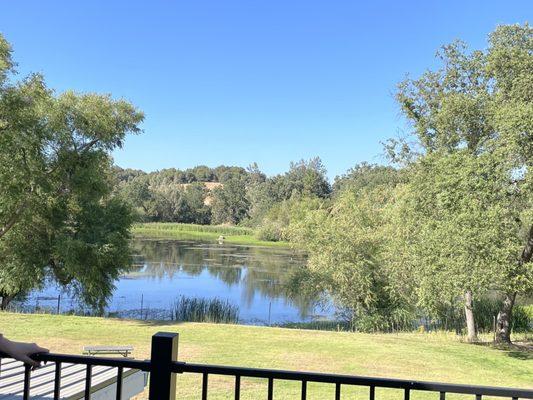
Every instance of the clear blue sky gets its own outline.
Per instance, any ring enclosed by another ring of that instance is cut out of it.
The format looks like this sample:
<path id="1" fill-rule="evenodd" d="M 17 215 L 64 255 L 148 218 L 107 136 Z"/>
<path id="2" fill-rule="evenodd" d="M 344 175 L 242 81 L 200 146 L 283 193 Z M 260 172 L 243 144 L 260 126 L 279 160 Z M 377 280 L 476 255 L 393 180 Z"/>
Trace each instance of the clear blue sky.
<path id="1" fill-rule="evenodd" d="M 13 45 L 21 76 L 34 70 L 44 73 L 50 86 L 60 91 L 70 88 L 80 91 L 108 92 L 127 99 L 145 111 L 144 134 L 127 140 L 123 149 L 114 154 L 119 166 L 153 170 L 169 167 L 185 168 L 200 164 L 215 166 L 221 164 L 246 166 L 255 160 L 268 175 L 285 171 L 290 161 L 320 155 L 332 178 L 361 161 L 384 162 L 380 142 L 406 128 L 393 98 L 396 83 L 408 72 L 415 76 L 435 64 L 434 53 L 441 44 L 460 38 L 479 48 L 486 46 L 486 34 L 502 23 L 523 23 L 533 16 L 533 1 L 315 1 L 311 0 L 171 1 L 47 1 L 5 0 L 0 7 L 0 30 Z"/>

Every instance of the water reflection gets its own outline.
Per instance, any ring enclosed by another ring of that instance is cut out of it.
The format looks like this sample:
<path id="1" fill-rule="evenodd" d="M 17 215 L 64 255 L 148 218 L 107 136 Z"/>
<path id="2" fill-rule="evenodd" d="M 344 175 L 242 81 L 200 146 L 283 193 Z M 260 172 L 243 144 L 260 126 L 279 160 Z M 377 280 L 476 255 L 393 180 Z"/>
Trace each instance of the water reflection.
<path id="1" fill-rule="evenodd" d="M 138 239 L 133 242 L 134 254 L 133 268 L 116 282 L 116 287 L 106 312 L 132 318 L 168 319 L 171 305 L 180 296 L 210 298 L 218 298 L 239 306 L 240 322 L 259 324 L 308 321 L 329 316 L 322 309 L 315 306 L 314 302 L 299 295 L 289 295 L 286 286 L 292 272 L 306 261 L 303 254 L 286 249 L 241 246 L 180 240 L 160 240 Z M 29 303 L 55 309 L 58 292 L 56 287 L 50 286 L 35 294 Z M 62 294 L 60 312 L 66 312 L 77 309 L 76 300 Z"/>
<path id="2" fill-rule="evenodd" d="M 287 296 L 286 284 L 292 271 L 305 262 L 305 257 L 301 254 L 284 249 L 221 245 L 191 241 L 161 240 L 138 240 L 134 242 L 135 256 L 133 269 L 118 282 L 115 296 L 120 295 L 125 299 L 132 298 L 135 290 L 139 293 L 143 292 L 143 301 L 151 301 L 152 306 L 162 306 L 161 302 L 167 302 L 179 295 L 227 299 L 240 306 L 240 318 L 245 322 L 268 322 L 270 314 L 270 322 L 299 321 L 308 320 L 316 316 L 317 311 L 309 299 Z"/>

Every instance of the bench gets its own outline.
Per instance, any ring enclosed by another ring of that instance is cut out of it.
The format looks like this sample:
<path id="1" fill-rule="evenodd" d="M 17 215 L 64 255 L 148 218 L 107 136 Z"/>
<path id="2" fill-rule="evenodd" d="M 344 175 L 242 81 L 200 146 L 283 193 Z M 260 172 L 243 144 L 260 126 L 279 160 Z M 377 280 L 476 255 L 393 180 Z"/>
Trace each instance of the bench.
<path id="1" fill-rule="evenodd" d="M 123 356 L 123 357 L 127 357 L 133 350 L 133 346 L 85 346 L 83 349 L 83 353 L 91 356 L 101 354 L 119 354 Z"/>

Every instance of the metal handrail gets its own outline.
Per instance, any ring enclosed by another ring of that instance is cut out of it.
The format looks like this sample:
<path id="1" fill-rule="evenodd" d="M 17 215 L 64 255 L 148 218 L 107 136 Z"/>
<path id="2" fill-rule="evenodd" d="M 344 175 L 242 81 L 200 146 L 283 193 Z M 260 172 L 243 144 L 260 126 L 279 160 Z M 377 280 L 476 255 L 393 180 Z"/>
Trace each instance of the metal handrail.
<path id="1" fill-rule="evenodd" d="M 241 377 L 268 379 L 267 399 L 273 400 L 274 380 L 297 381 L 301 382 L 301 399 L 307 399 L 307 382 L 322 383 L 335 385 L 335 399 L 339 400 L 342 386 L 365 386 L 369 388 L 369 400 L 375 400 L 375 388 L 390 388 L 404 390 L 404 400 L 410 400 L 410 391 L 427 391 L 440 393 L 440 400 L 445 400 L 447 393 L 475 395 L 476 400 L 481 400 L 483 396 L 505 397 L 515 400 L 519 398 L 526 399 L 533 399 L 533 389 L 525 389 L 444 383 L 398 379 L 284 370 L 255 368 L 188 363 L 177 361 L 178 333 L 158 333 L 152 337 L 151 360 L 142 360 L 49 353 L 36 354 L 31 357 L 40 362 L 52 362 L 56 364 L 54 384 L 54 399 L 60 399 L 61 373 L 61 363 L 86 365 L 85 392 L 85 399 L 89 400 L 91 395 L 91 372 L 93 366 L 105 366 L 117 368 L 117 382 L 116 399 L 121 399 L 123 372 L 125 368 L 150 372 L 150 389 L 149 400 L 175 399 L 176 391 L 176 374 L 191 373 L 202 374 L 202 399 L 208 399 L 208 375 L 235 376 L 234 399 L 240 399 Z M 30 399 L 31 367 L 26 365 L 24 376 L 24 387 L 23 400 Z M 0 359 L 8 356 L 0 352 Z"/>
<path id="2" fill-rule="evenodd" d="M 32 356 L 36 361 L 47 362 L 56 362 L 78 364 L 96 366 L 121 367 L 146 371 L 150 371 L 150 360 L 138 360 L 125 358 L 98 357 L 83 355 L 77 355 L 53 353 L 40 353 Z"/>
<path id="3" fill-rule="evenodd" d="M 493 396 L 500 397 L 533 399 L 533 390 L 505 387 L 496 387 L 477 385 L 469 385 L 387 378 L 310 372 L 270 369 L 266 369 L 211 365 L 175 362 L 171 371 L 178 373 L 192 373 L 259 378 L 270 378 L 279 380 L 300 381 L 348 385 L 390 388 L 437 392 Z"/>

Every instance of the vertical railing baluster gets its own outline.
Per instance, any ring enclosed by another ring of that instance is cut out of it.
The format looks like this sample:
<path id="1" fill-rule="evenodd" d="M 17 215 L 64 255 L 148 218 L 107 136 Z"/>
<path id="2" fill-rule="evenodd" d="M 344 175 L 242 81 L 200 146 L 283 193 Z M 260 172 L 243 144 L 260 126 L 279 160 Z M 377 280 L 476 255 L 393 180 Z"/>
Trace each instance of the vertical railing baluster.
<path id="1" fill-rule="evenodd" d="M 57 362 L 55 363 L 54 384 L 54 400 L 59 400 L 60 398 L 61 377 L 61 362 Z"/>
<path id="2" fill-rule="evenodd" d="M 87 364 L 86 369 L 85 389 L 84 398 L 86 400 L 90 400 L 91 396 L 92 376 L 92 366 Z"/>
<path id="3" fill-rule="evenodd" d="M 207 400 L 208 386 L 208 375 L 207 373 L 203 373 L 202 388 L 202 400 Z"/>
<path id="4" fill-rule="evenodd" d="M 149 400 L 176 400 L 176 375 L 172 371 L 202 374 L 202 400 L 208 400 L 209 374 L 233 375 L 235 379 L 235 400 L 241 400 L 241 377 L 255 377 L 268 380 L 267 399 L 274 400 L 274 379 L 301 381 L 301 400 L 307 400 L 307 392 L 308 382 L 328 382 L 327 386 L 335 385 L 335 400 L 340 400 L 342 385 L 349 386 L 355 385 L 360 389 L 364 385 L 369 387 L 369 400 L 376 400 L 376 387 L 395 388 L 397 392 L 404 390 L 403 400 L 410 400 L 411 391 L 430 391 L 434 394 L 439 393 L 439 400 L 446 400 L 448 388 L 452 391 L 452 398 L 457 393 L 469 393 L 468 396 L 475 395 L 475 400 L 486 400 L 482 397 L 501 396 L 513 400 L 519 400 L 519 397 L 527 398 L 531 392 L 524 390 L 494 389 L 478 386 L 434 384 L 429 386 L 424 382 L 391 380 L 383 379 L 383 383 L 372 379 L 347 380 L 335 375 L 292 372 L 285 373 L 268 370 L 254 370 L 234 368 L 218 369 L 208 365 L 192 365 L 188 368 L 186 363 L 177 363 L 178 334 L 172 333 L 158 333 L 152 337 L 152 356 L 150 361 L 142 364 L 126 363 L 127 367 L 120 361 L 112 363 L 103 360 L 83 358 L 78 359 L 74 356 L 52 354 L 47 357 L 40 355 L 39 360 L 55 360 L 53 399 L 60 400 L 63 367 L 62 360 L 75 367 L 73 374 L 83 374 L 83 364 L 85 368 L 85 383 L 83 400 L 91 400 L 93 370 L 96 366 L 96 375 L 101 374 L 100 368 L 104 365 L 112 365 L 117 367 L 115 400 L 121 400 L 124 393 L 124 368 L 135 368 L 150 372 Z M 51 371 L 32 376 L 33 367 L 24 363 L 22 400 L 30 400 L 32 377 L 35 393 L 37 382 L 42 380 L 42 375 L 50 375 Z M 15 360 L 10 360 L 7 369 L 20 369 L 20 364 Z M 0 370 L 6 365 L 0 357 Z"/>
<path id="5" fill-rule="evenodd" d="M 173 362 L 177 361 L 178 343 L 178 333 L 170 333 L 160 332 L 152 336 L 151 351 L 150 377 L 149 396 L 149 400 L 175 400 L 176 396 L 176 378 L 175 374 L 171 372 Z"/>
<path id="6" fill-rule="evenodd" d="M 301 400 L 306 400 L 307 392 L 307 381 L 302 381 L 301 396 Z"/>
<path id="7" fill-rule="evenodd" d="M 241 378 L 238 374 L 235 378 L 235 400 L 240 400 L 240 384 Z"/>
<path id="8" fill-rule="evenodd" d="M 369 400 L 375 400 L 375 386 L 370 386 L 369 395 Z"/>
<path id="9" fill-rule="evenodd" d="M 29 400 L 30 398 L 30 382 L 31 366 L 25 363 L 24 368 L 25 366 L 24 377 L 23 400 Z"/>
<path id="10" fill-rule="evenodd" d="M 116 400 L 122 400 L 122 396 L 123 376 L 123 367 L 118 367 L 117 375 L 116 390 Z"/>

